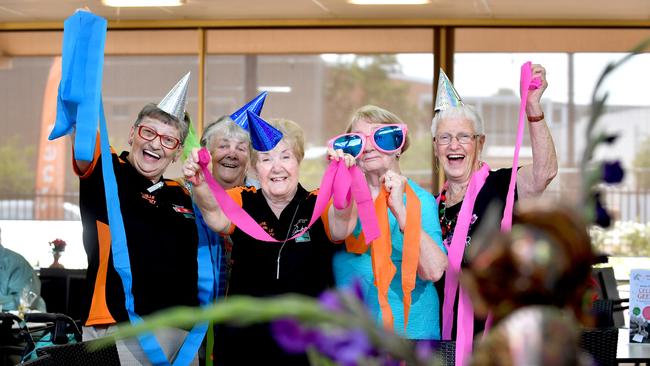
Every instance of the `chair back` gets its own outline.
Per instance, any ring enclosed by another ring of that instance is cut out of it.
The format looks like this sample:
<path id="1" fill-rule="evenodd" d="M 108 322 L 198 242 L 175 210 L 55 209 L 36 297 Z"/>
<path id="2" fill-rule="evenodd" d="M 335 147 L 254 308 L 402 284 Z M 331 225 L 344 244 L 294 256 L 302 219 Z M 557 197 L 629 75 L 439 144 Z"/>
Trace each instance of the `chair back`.
<path id="1" fill-rule="evenodd" d="M 93 351 L 89 350 L 88 344 L 96 341 L 90 341 L 86 342 L 82 342 L 41 348 L 36 351 L 39 357 L 36 359 L 23 363 L 23 365 L 38 366 L 62 365 L 71 366 L 101 365 L 104 366 L 119 366 L 120 364 L 116 346 L 114 344 L 108 347 Z"/>
<path id="2" fill-rule="evenodd" d="M 456 350 L 455 345 L 455 341 L 451 340 L 440 340 L 433 342 L 434 352 L 437 352 L 439 362 L 443 365 L 450 366 L 455 366 L 455 356 Z"/>
<path id="3" fill-rule="evenodd" d="M 592 273 L 600 288 L 600 298 L 606 300 L 611 300 L 613 305 L 613 325 L 617 327 L 621 327 L 625 326 L 624 316 L 622 310 L 626 308 L 619 305 L 623 302 L 627 302 L 629 299 L 620 299 L 616 280 L 613 269 L 612 267 L 603 267 L 601 268 L 593 268 Z"/>
<path id="4" fill-rule="evenodd" d="M 607 328 L 583 328 L 580 339 L 580 344 L 581 348 L 592 356 L 596 365 L 616 365 L 616 359 L 618 340 L 618 329 L 614 327 Z"/>

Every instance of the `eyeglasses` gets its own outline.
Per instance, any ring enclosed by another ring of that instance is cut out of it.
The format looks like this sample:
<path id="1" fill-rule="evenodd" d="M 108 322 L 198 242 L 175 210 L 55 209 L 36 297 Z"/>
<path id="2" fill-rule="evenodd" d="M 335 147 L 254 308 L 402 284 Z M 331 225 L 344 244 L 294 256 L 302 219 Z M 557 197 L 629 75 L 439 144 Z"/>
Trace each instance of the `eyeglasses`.
<path id="1" fill-rule="evenodd" d="M 172 136 L 164 135 L 158 133 L 153 129 L 143 125 L 138 127 L 138 135 L 142 138 L 148 141 L 153 141 L 156 137 L 160 137 L 160 141 L 162 146 L 168 149 L 172 150 L 176 148 L 181 142 L 178 138 Z"/>
<path id="2" fill-rule="evenodd" d="M 447 145 L 451 144 L 454 138 L 457 139 L 460 144 L 468 144 L 472 142 L 476 138 L 480 136 L 479 134 L 473 134 L 461 133 L 454 136 L 448 133 L 444 133 L 433 138 L 434 142 L 438 143 L 440 145 Z"/>
<path id="3" fill-rule="evenodd" d="M 341 150 L 345 153 L 349 154 L 356 158 L 363 153 L 367 137 L 372 137 L 371 142 L 376 149 L 384 153 L 391 153 L 399 150 L 404 146 L 407 129 L 406 124 L 390 124 L 388 125 L 381 125 L 375 129 L 370 135 L 366 135 L 359 133 L 348 133 L 342 134 L 333 138 L 328 142 L 329 146 L 335 150 Z"/>

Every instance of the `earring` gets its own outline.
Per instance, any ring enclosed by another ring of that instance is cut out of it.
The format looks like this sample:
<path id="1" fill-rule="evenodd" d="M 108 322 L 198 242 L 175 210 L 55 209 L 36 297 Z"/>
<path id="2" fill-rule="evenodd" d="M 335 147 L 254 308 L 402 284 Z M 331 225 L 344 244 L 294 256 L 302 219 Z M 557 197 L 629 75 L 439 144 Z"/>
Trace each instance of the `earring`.
<path id="1" fill-rule="evenodd" d="M 128 141 L 128 145 L 131 146 L 132 146 L 133 140 L 129 139 Z"/>
<path id="2" fill-rule="evenodd" d="M 396 157 L 398 160 L 401 155 L 400 153 L 396 153 Z"/>

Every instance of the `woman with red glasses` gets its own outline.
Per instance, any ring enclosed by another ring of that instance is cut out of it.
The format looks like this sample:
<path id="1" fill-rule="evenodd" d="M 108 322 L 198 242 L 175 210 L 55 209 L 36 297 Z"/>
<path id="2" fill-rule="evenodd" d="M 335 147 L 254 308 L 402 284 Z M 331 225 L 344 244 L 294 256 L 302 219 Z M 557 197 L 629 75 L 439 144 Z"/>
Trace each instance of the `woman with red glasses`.
<path id="1" fill-rule="evenodd" d="M 346 250 L 336 254 L 334 260 L 335 278 L 338 286 L 348 286 L 355 281 L 359 281 L 364 291 L 364 299 L 377 322 L 411 339 L 439 339 L 440 335 L 438 307 L 438 297 L 433 283 L 441 277 L 447 266 L 447 257 L 442 243 L 435 199 L 431 194 L 403 175 L 400 169 L 400 157 L 408 149 L 409 143 L 406 124 L 394 114 L 377 106 L 367 105 L 355 112 L 345 134 L 333 138 L 330 142 L 330 148 L 354 156 L 358 165 L 364 173 L 373 197 L 382 235 L 369 246 L 365 244 L 359 225 L 345 241 Z"/>

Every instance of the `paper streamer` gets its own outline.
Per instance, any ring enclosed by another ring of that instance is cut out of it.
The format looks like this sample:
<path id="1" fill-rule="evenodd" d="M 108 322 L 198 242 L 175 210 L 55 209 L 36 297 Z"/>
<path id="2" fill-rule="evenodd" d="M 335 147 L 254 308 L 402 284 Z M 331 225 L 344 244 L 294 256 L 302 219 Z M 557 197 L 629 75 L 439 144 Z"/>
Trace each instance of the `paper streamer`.
<path id="1" fill-rule="evenodd" d="M 291 240 L 301 236 L 318 220 L 326 208 L 331 197 L 335 208 L 344 209 L 349 205 L 351 198 L 355 200 L 367 244 L 378 237 L 380 232 L 374 212 L 374 209 L 369 207 L 373 202 L 364 176 L 356 165 L 347 169 L 343 160 L 331 161 L 322 179 L 315 206 L 309 224 L 302 230 L 287 240 Z M 221 209 L 232 223 L 250 236 L 258 240 L 269 242 L 281 242 L 268 234 L 246 211 L 230 198 L 226 192 L 215 180 L 207 167 L 210 161 L 210 153 L 203 147 L 199 152 L 199 164 L 202 170 L 204 178 Z"/>
<path id="2" fill-rule="evenodd" d="M 465 243 L 472 215 L 475 200 L 489 173 L 489 166 L 484 162 L 481 169 L 473 174 L 463 201 L 451 243 L 448 249 L 449 265 L 446 275 L 443 309 L 443 328 L 442 337 L 446 340 L 451 339 L 454 311 L 453 307 L 458 285 L 461 263 L 465 247 Z M 511 176 L 501 226 L 501 231 L 510 231 L 512 224 L 512 220 L 519 154 L 523 138 L 526 117 L 525 110 L 528 92 L 541 87 L 541 80 L 532 78 L 531 62 L 526 62 L 521 66 L 520 91 L 521 98 L 520 105 L 517 139 L 516 138 Z M 473 344 L 473 326 L 474 314 L 470 298 L 464 289 L 460 287 L 457 321 L 456 348 L 456 365 L 463 365 L 471 353 Z M 485 332 L 489 330 L 492 320 L 491 313 L 486 321 Z"/>

